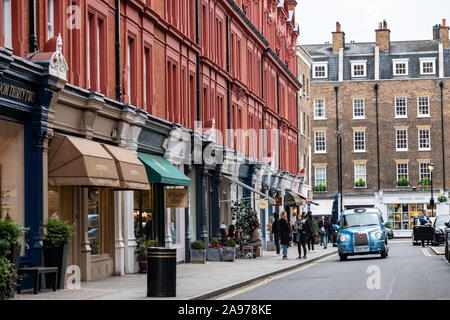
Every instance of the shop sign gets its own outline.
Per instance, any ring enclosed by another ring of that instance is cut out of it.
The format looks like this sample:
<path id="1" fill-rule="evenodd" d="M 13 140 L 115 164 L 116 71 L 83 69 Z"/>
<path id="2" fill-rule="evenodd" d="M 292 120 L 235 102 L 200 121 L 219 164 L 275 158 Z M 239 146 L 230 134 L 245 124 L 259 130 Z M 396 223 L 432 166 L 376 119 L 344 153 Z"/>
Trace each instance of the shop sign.
<path id="1" fill-rule="evenodd" d="M 188 205 L 188 189 L 166 189 L 166 207 L 169 208 L 186 208 Z"/>
<path id="2" fill-rule="evenodd" d="M 5 80 L 0 80 L 0 95 L 5 97 L 10 98 L 32 105 L 34 104 L 36 96 L 35 92 L 11 83 L 5 82 Z"/>
<path id="3" fill-rule="evenodd" d="M 282 197 L 275 197 L 276 204 L 275 202 L 274 206 L 282 206 Z"/>
<path id="4" fill-rule="evenodd" d="M 266 209 L 268 206 L 269 205 L 268 200 L 264 199 L 260 200 L 258 202 L 258 207 L 261 209 Z"/>

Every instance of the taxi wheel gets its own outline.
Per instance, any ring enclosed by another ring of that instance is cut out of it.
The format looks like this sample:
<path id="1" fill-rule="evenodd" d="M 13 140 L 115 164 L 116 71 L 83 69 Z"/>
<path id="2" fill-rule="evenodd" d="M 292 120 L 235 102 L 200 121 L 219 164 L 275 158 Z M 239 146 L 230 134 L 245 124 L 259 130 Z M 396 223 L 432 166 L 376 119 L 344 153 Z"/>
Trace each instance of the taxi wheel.
<path id="1" fill-rule="evenodd" d="M 347 259 L 347 255 L 343 254 L 340 254 L 339 257 L 340 257 L 340 261 L 346 261 Z"/>
<path id="2" fill-rule="evenodd" d="M 387 250 L 385 250 L 381 252 L 381 258 L 384 259 L 388 256 Z"/>

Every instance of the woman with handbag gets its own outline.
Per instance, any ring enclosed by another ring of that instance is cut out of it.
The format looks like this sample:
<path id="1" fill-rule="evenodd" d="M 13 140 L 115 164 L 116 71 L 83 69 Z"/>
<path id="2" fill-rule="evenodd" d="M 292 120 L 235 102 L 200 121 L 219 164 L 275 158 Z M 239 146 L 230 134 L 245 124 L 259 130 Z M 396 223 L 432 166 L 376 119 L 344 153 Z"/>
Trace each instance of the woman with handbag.
<path id="1" fill-rule="evenodd" d="M 283 246 L 283 260 L 288 260 L 287 251 L 289 245 L 291 240 L 291 227 L 288 221 L 287 220 L 287 213 L 283 210 L 281 214 L 280 225 L 280 241 Z"/>
<path id="2" fill-rule="evenodd" d="M 302 259 L 301 250 L 303 246 L 303 250 L 304 254 L 303 258 L 306 259 L 306 240 L 305 223 L 306 221 L 304 212 L 303 214 L 298 213 L 297 215 L 297 219 L 294 225 L 294 229 L 295 235 L 294 239 L 297 244 L 298 252 L 299 255 L 297 259 Z"/>

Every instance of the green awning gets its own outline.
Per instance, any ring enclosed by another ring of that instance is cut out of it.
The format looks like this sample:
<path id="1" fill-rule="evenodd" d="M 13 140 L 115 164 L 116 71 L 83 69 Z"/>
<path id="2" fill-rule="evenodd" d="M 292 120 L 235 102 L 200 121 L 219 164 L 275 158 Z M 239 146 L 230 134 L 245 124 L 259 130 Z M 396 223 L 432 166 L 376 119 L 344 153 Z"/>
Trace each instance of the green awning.
<path id="1" fill-rule="evenodd" d="M 138 157 L 140 161 L 144 164 L 149 182 L 154 183 L 158 183 L 174 185 L 179 185 L 190 186 L 191 180 L 179 170 L 168 161 L 160 156 L 143 153 L 138 153 Z"/>

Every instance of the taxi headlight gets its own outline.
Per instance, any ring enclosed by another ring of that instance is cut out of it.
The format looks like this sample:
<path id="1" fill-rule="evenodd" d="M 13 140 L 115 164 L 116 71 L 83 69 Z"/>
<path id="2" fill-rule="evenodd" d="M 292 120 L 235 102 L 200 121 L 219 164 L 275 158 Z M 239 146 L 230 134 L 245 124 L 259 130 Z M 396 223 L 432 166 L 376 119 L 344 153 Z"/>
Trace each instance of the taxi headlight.
<path id="1" fill-rule="evenodd" d="M 376 238 L 379 239 L 382 237 L 382 233 L 381 232 L 377 232 L 375 235 Z"/>
<path id="2" fill-rule="evenodd" d="M 347 240 L 347 235 L 341 235 L 340 237 L 340 241 L 344 242 L 345 241 Z"/>

